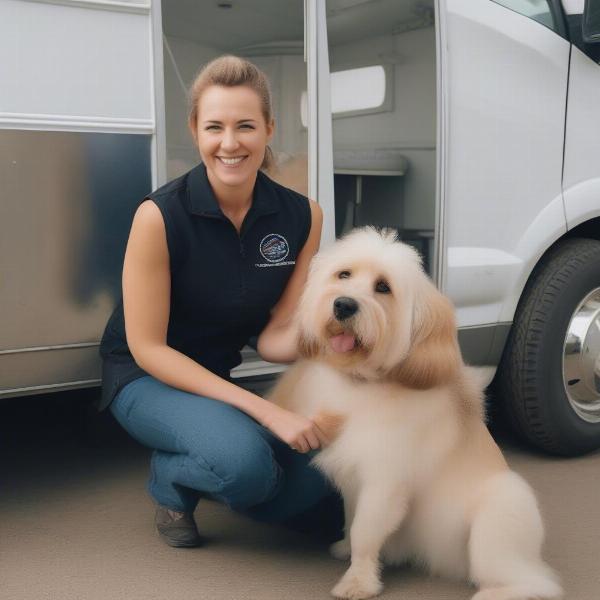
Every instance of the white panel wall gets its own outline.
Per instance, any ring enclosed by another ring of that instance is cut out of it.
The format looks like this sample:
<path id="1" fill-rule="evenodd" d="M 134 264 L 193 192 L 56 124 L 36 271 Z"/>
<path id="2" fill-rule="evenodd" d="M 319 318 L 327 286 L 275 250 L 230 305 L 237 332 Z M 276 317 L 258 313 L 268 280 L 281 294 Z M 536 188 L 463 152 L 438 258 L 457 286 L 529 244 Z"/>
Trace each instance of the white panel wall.
<path id="1" fill-rule="evenodd" d="M 131 121 L 152 128 L 153 123 L 152 94 L 150 9 L 144 9 L 111 11 L 92 3 L 87 7 L 15 0 L 1 0 L 0 7 L 0 78 L 2 92 L 0 96 L 0 123 L 29 116 L 39 119 L 44 115 L 68 122 L 76 117 L 89 121 Z"/>

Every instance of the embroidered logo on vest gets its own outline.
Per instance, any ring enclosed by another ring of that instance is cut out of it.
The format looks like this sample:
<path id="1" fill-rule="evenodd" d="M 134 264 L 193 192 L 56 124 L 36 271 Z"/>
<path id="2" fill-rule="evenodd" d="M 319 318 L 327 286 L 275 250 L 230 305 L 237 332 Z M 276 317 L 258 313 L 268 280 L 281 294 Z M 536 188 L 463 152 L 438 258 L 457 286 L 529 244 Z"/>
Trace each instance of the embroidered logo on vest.
<path id="1" fill-rule="evenodd" d="M 264 259 L 271 263 L 281 263 L 289 255 L 289 246 L 287 240 L 282 235 L 271 233 L 264 237 L 260 243 L 260 252 Z"/>
<path id="2" fill-rule="evenodd" d="M 263 263 L 255 263 L 254 267 L 276 267 L 294 265 L 295 260 L 287 261 L 285 260 L 289 254 L 290 249 L 287 240 L 280 234 L 270 233 L 261 240 L 259 247 L 260 253 L 264 259 L 269 262 Z"/>

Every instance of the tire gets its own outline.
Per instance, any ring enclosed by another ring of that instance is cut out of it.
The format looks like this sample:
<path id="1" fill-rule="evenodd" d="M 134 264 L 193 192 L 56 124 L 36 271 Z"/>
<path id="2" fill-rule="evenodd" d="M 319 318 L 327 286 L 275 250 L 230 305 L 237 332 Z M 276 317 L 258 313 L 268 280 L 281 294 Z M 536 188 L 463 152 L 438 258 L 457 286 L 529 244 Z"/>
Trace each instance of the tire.
<path id="1" fill-rule="evenodd" d="M 550 453 L 565 456 L 576 456 L 600 448 L 600 242 L 592 239 L 569 238 L 551 248 L 534 270 L 523 292 L 493 385 L 494 395 L 500 403 L 499 409 L 518 436 L 538 448 Z M 578 313 L 577 323 L 586 323 L 582 335 L 580 325 L 575 336 L 571 317 Z M 586 299 L 586 313 L 581 312 L 581 304 Z M 569 331 L 569 345 L 564 344 Z M 582 343 L 574 344 L 578 336 Z"/>

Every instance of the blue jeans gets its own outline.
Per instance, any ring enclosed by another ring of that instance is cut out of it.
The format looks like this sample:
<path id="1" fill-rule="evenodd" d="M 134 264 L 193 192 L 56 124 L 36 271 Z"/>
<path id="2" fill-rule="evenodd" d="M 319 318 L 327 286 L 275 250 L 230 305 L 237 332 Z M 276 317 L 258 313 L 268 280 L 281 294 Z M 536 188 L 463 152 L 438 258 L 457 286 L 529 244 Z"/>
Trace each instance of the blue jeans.
<path id="1" fill-rule="evenodd" d="M 192 512 L 201 497 L 207 497 L 224 503 L 233 509 L 261 521 L 282 522 L 315 506 L 321 500 L 333 494 L 333 489 L 320 472 L 309 464 L 312 455 L 296 452 L 243 412 L 223 402 L 189 393 L 171 387 L 150 376 L 144 376 L 126 385 L 112 402 L 111 411 L 117 420 L 137 441 L 153 449 L 148 490 L 157 503 L 178 511 Z"/>

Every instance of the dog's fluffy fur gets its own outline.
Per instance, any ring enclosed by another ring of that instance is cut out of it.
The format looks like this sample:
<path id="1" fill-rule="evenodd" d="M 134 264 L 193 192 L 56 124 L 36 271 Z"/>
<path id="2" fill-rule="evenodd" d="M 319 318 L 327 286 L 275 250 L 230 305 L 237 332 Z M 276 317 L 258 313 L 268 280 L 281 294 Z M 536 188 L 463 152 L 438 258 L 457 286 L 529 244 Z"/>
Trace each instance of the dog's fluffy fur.
<path id="1" fill-rule="evenodd" d="M 509 468 L 484 425 L 482 410 L 483 392 L 474 370 L 464 366 L 458 345 L 452 306 L 424 274 L 418 252 L 396 240 L 393 232 L 367 228 L 355 231 L 314 258 L 298 314 L 302 358 L 281 379 L 271 396 L 280 405 L 309 417 L 326 414 L 343 416 L 344 422 L 336 438 L 314 458 L 314 463 L 334 482 L 343 495 L 346 514 L 346 537 L 330 548 L 336 558 L 351 558 L 351 566 L 331 592 L 338 598 L 367 598 L 381 592 L 380 559 L 387 564 L 418 563 L 436 574 L 467 579 L 481 588 L 472 600 L 519 600 L 561 597 L 561 588 L 555 575 L 539 556 L 544 533 L 536 500 L 530 486 Z M 333 301 L 339 298 L 354 298 L 359 308 L 351 317 L 337 319 Z"/>

